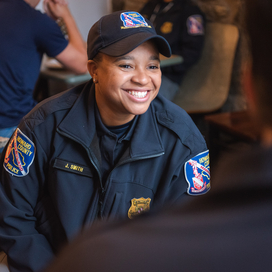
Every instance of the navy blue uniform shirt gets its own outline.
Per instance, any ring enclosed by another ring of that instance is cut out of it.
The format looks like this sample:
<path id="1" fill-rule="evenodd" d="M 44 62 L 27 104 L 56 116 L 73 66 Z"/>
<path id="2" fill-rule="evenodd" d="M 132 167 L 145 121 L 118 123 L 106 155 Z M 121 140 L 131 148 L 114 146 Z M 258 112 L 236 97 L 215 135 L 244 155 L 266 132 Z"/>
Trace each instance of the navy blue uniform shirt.
<path id="1" fill-rule="evenodd" d="M 91 81 L 85 85 L 81 85 L 39 103 L 22 121 L 2 153 L 0 175 L 0 249 L 8 253 L 8 260 L 11 271 L 19 271 L 16 267 L 24 267 L 37 271 L 45 266 L 59 249 L 86 225 L 92 225 L 97 219 L 106 220 L 121 218 L 131 218 L 142 212 L 180 201 L 189 194 L 194 195 L 203 194 L 209 190 L 209 160 L 206 144 L 201 134 L 185 111 L 162 96 L 158 95 L 145 113 L 137 117 L 126 135 L 129 141 L 125 145 L 111 170 L 103 177 L 103 150 L 99 149 L 105 144 L 97 132 L 97 119 L 95 115 L 95 100 L 94 85 Z"/>

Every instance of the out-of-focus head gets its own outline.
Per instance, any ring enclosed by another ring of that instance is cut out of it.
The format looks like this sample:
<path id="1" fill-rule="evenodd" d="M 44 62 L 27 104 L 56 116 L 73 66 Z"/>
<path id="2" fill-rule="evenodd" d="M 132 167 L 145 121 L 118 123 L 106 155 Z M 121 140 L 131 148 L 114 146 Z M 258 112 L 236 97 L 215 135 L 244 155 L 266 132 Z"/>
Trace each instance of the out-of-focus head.
<path id="1" fill-rule="evenodd" d="M 159 52 L 163 55 L 169 57 L 171 56 L 171 50 L 167 41 L 161 36 L 157 34 L 152 24 L 140 14 L 138 12 L 130 11 L 118 11 L 105 16 L 104 16 L 93 25 L 89 32 L 87 42 L 87 47 L 88 59 L 91 60 L 100 52 L 101 52 L 110 56 L 117 57 L 124 55 L 128 53 L 146 41 L 152 39 L 157 47 Z"/>
<path id="2" fill-rule="evenodd" d="M 245 0 L 245 25 L 248 37 L 249 47 L 251 55 L 252 67 L 252 75 L 253 97 L 255 101 L 259 117 L 259 121 L 266 126 L 272 127 L 272 78 L 271 74 L 272 60 L 272 21 L 271 17 L 272 11 L 272 0 Z"/>

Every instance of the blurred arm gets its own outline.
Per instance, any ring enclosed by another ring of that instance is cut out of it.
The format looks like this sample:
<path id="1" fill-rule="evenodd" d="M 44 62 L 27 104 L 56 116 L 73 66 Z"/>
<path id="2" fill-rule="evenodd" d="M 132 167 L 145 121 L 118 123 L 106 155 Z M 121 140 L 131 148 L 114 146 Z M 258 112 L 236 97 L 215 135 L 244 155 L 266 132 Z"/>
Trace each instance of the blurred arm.
<path id="1" fill-rule="evenodd" d="M 55 58 L 66 67 L 74 72 L 79 74 L 87 72 L 87 48 L 86 43 L 83 39 L 78 29 L 75 21 L 71 13 L 65 0 L 46 0 L 45 4 L 47 7 L 47 12 L 53 19 L 62 18 L 66 26 L 69 42 L 68 46 L 59 54 Z"/>

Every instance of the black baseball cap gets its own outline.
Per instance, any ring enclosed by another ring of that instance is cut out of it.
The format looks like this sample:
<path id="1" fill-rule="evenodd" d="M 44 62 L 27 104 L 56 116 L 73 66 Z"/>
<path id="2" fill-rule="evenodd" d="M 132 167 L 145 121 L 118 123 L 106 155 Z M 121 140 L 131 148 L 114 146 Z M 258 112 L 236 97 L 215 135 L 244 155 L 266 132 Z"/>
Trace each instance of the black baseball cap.
<path id="1" fill-rule="evenodd" d="M 87 42 L 87 52 L 89 61 L 97 55 L 98 51 L 114 57 L 121 56 L 128 53 L 146 41 L 151 39 L 155 40 L 158 49 L 161 54 L 167 57 L 171 57 L 171 49 L 166 39 L 157 34 L 154 27 L 150 21 L 137 12 L 133 11 L 117 11 L 102 17 L 92 26 L 89 32 Z"/>

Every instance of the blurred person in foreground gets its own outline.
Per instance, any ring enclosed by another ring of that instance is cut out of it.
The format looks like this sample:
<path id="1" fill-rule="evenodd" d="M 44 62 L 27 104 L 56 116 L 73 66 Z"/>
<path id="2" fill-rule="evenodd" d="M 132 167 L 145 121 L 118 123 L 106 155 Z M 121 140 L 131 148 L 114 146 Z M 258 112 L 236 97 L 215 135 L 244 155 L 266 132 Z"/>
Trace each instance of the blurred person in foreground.
<path id="1" fill-rule="evenodd" d="M 162 94 L 167 98 L 173 101 L 175 96 L 180 90 L 181 83 L 184 76 L 190 67 L 197 63 L 201 55 L 204 43 L 206 19 L 204 14 L 196 4 L 191 0 L 149 0 L 140 11 L 141 14 L 152 22 L 158 34 L 164 37 L 170 45 L 173 54 L 182 56 L 183 62 L 180 64 L 173 65 L 162 68 L 162 82 L 160 92 Z"/>
<path id="2" fill-rule="evenodd" d="M 271 271 L 272 263 L 271 255 L 272 241 L 272 170 L 271 166 L 272 158 L 272 79 L 271 74 L 272 52 L 272 22 L 271 18 L 272 8 L 272 0 L 245 0 L 246 25 L 252 57 L 252 64 L 245 73 L 245 89 L 252 115 L 260 125 L 262 139 L 260 145 L 251 147 L 252 149 L 239 154 L 233 154 L 222 160 L 218 169 L 213 171 L 213 187 L 210 193 L 191 202 L 187 205 L 176 207 L 153 216 L 149 214 L 132 222 L 120 222 L 112 224 L 100 225 L 87 231 L 79 237 L 61 253 L 47 272 L 64 271 L 68 272 L 75 271 L 85 272 L 90 271 L 128 271 L 133 272 L 146 271 L 163 272 L 167 271 L 176 272 L 184 271 L 188 272 L 205 271 Z"/>
<path id="3" fill-rule="evenodd" d="M 169 57 L 171 53 L 170 46 L 164 38 L 158 35 L 152 25 L 137 12 L 122 11 L 103 16 L 90 30 L 87 41 L 88 67 L 92 79 L 88 82 L 41 102 L 24 118 L 14 133 L 4 151 L 0 164 L 0 249 L 7 254 L 10 271 L 38 271 L 46 266 L 65 243 L 69 241 L 86 225 L 91 225 L 98 220 L 110 220 L 116 218 L 132 219 L 139 214 L 178 202 L 186 202 L 194 197 L 204 194 L 210 189 L 209 170 L 209 154 L 204 139 L 187 113 L 179 107 L 158 94 L 161 82 L 161 75 L 159 53 Z"/>
<path id="4" fill-rule="evenodd" d="M 33 98 L 33 91 L 40 72 L 40 67 L 42 59 L 44 53 L 50 57 L 54 57 L 65 67 L 76 73 L 87 73 L 87 68 L 86 63 L 87 59 L 86 48 L 86 43 L 84 42 L 66 2 L 63 0 L 44 0 L 44 6 L 47 12 L 51 17 L 34 9 L 41 0 L 0 0 L 0 60 L 0 153 L 8 140 L 24 115 L 28 113 L 36 104 Z M 66 26 L 68 35 L 68 40 L 66 39 L 56 21 L 61 17 Z"/>

